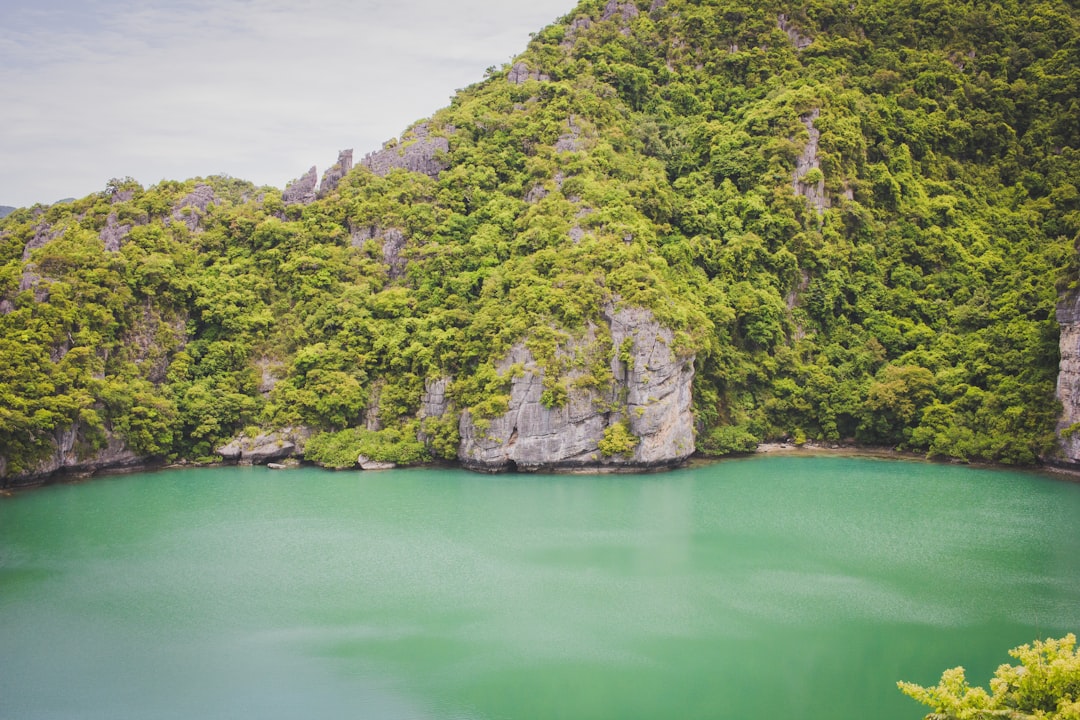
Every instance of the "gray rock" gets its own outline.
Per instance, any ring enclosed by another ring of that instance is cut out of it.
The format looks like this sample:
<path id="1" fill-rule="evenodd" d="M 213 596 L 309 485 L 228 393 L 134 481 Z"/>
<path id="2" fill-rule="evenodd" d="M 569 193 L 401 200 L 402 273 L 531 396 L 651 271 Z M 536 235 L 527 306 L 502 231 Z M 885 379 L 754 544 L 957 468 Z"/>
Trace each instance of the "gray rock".
<path id="1" fill-rule="evenodd" d="M 529 204 L 534 204 L 548 196 L 549 192 L 543 185 L 538 183 L 531 188 L 524 196 L 524 201 Z"/>
<path id="2" fill-rule="evenodd" d="M 110 213 L 106 220 L 106 224 L 99 233 L 100 238 L 103 243 L 106 252 L 117 252 L 121 249 L 122 242 L 130 232 L 132 224 L 119 224 L 116 213 Z"/>
<path id="3" fill-rule="evenodd" d="M 37 273 L 35 264 L 30 263 L 25 266 L 21 275 L 18 290 L 20 293 L 29 290 L 33 291 L 34 301 L 38 303 L 46 302 L 50 298 L 49 285 L 54 279 L 43 277 Z"/>
<path id="4" fill-rule="evenodd" d="M 513 347 L 499 368 L 504 375 L 514 366 L 524 369 L 511 379 L 509 409 L 504 415 L 479 423 L 467 411 L 461 414 L 459 459 L 467 468 L 484 471 L 519 470 L 650 468 L 678 465 L 694 452 L 693 416 L 690 410 L 693 356 L 676 356 L 672 349 L 673 333 L 660 325 L 646 309 L 608 307 L 602 316 L 609 326 L 613 349 L 609 361 L 613 381 L 605 388 L 578 387 L 573 381 L 584 371 L 572 369 L 563 376 L 568 398 L 562 406 L 547 407 L 540 401 L 544 390 L 544 371 L 523 342 Z M 631 433 L 640 440 L 631 454 L 604 456 L 598 448 L 606 428 L 621 422 L 627 422 Z M 596 339 L 587 335 L 564 344 L 560 351 L 570 357 L 587 349 Z"/>
<path id="5" fill-rule="evenodd" d="M 430 135 L 428 124 L 421 124 L 416 126 L 398 142 L 392 141 L 385 144 L 382 150 L 371 153 L 364 157 L 360 163 L 377 175 L 384 176 L 394 169 L 402 169 L 427 175 L 436 178 L 446 167 L 444 156 L 450 150 L 448 138 Z"/>
<path id="6" fill-rule="evenodd" d="M 1062 413 L 1057 426 L 1059 441 L 1059 460 L 1071 465 L 1080 465 L 1080 432 L 1069 433 L 1065 432 L 1080 421 L 1080 293 L 1073 293 L 1061 299 L 1057 306 L 1056 315 L 1060 328 L 1060 357 L 1056 396 L 1062 405 Z"/>
<path id="7" fill-rule="evenodd" d="M 86 441 L 83 428 L 77 423 L 70 427 L 56 430 L 51 436 L 52 452 L 30 470 L 13 476 L 7 476 L 7 464 L 5 458 L 0 458 L 0 486 L 7 487 L 31 486 L 41 484 L 58 475 L 86 475 L 105 470 L 117 470 L 142 467 L 150 463 L 151 459 L 137 455 L 129 449 L 121 439 L 106 428 L 106 446 L 89 454 L 85 454 L 79 449 L 85 447 Z"/>
<path id="8" fill-rule="evenodd" d="M 351 239 L 352 246 L 358 248 L 363 246 L 368 240 L 374 240 L 380 243 L 384 262 L 388 267 L 388 276 L 392 281 L 403 277 L 406 271 L 408 262 L 406 257 L 402 254 L 407 244 L 407 237 L 402 230 L 392 227 L 385 228 L 378 225 L 371 225 L 358 228 L 352 232 Z"/>
<path id="9" fill-rule="evenodd" d="M 421 405 L 416 417 L 422 422 L 417 432 L 417 440 L 426 445 L 430 446 L 434 438 L 425 429 L 424 420 L 428 418 L 440 418 L 452 411 L 448 392 L 451 380 L 445 376 L 438 378 L 430 378 L 425 381 L 425 390 L 421 397 Z"/>
<path id="10" fill-rule="evenodd" d="M 419 418 L 432 417 L 440 417 L 448 411 L 450 406 L 448 392 L 451 380 L 445 377 L 428 379 L 425 383 L 425 390 L 421 398 L 421 407 L 419 413 Z"/>
<path id="11" fill-rule="evenodd" d="M 582 150 L 584 146 L 584 142 L 581 138 L 581 129 L 574 121 L 572 115 L 567 122 L 567 132 L 559 137 L 554 147 L 557 152 L 574 152 Z"/>
<path id="12" fill-rule="evenodd" d="M 639 10 L 633 2 L 621 2 L 618 0 L 609 0 L 602 13 L 601 20 L 606 21 L 615 18 L 621 19 L 624 23 L 628 22 L 639 14 Z"/>
<path id="13" fill-rule="evenodd" d="M 809 138 L 807 143 L 796 162 L 796 167 L 793 174 L 793 186 L 796 194 L 805 197 L 817 211 L 819 215 L 823 214 L 825 209 L 832 206 L 830 200 L 826 194 L 824 179 L 809 183 L 804 180 L 806 174 L 812 169 L 821 170 L 821 165 L 818 153 L 820 137 L 820 131 L 816 128 L 814 123 L 821 113 L 817 108 L 810 113 L 800 118 L 808 132 Z"/>
<path id="14" fill-rule="evenodd" d="M 110 200 L 110 204 L 117 204 L 130 201 L 134 197 L 135 193 L 134 189 L 127 188 L 125 189 L 118 189 L 114 192 L 111 193 Z"/>
<path id="15" fill-rule="evenodd" d="M 319 187 L 318 196 L 323 197 L 335 189 L 343 178 L 350 172 L 353 167 L 353 149 L 340 150 L 337 162 L 324 173 Z"/>
<path id="16" fill-rule="evenodd" d="M 29 261 L 33 251 L 43 247 L 50 242 L 63 234 L 63 228 L 55 229 L 43 222 L 36 226 L 34 236 L 25 244 L 22 256 L 23 263 Z"/>
<path id="17" fill-rule="evenodd" d="M 604 21 L 615 19 L 620 26 L 620 33 L 624 35 L 630 35 L 631 31 L 629 24 L 631 20 L 639 15 L 639 10 L 633 2 L 620 2 L 617 0 L 609 0 L 602 13 L 601 20 Z"/>
<path id="18" fill-rule="evenodd" d="M 387 462 L 374 461 L 363 455 L 358 456 L 357 464 L 360 468 L 367 471 L 378 470 L 386 470 L 393 469 L 397 466 L 393 463 Z"/>
<path id="19" fill-rule="evenodd" d="M 571 51 L 581 33 L 588 30 L 593 24 L 592 19 L 587 16 L 581 16 L 573 20 L 568 27 L 565 33 L 563 41 L 560 43 L 560 47 L 567 51 Z"/>
<path id="20" fill-rule="evenodd" d="M 305 205 L 309 204 L 316 199 L 316 194 L 315 190 L 318 180 L 317 170 L 314 165 L 303 176 L 289 183 L 282 195 L 282 199 L 285 205 L 295 205 L 293 204 Z"/>
<path id="21" fill-rule="evenodd" d="M 513 65 L 507 76 L 508 82 L 519 86 L 529 80 L 546 81 L 550 80 L 550 76 L 538 71 L 531 71 L 525 62 L 519 61 Z"/>
<path id="22" fill-rule="evenodd" d="M 205 184 L 199 184 L 178 203 L 171 215 L 172 220 L 184 223 L 190 231 L 194 232 L 199 228 L 201 220 L 211 205 L 216 203 L 216 197 L 212 188 Z"/>
<path id="23" fill-rule="evenodd" d="M 787 14 L 782 13 L 777 16 L 777 24 L 780 29 L 786 33 L 793 46 L 799 51 L 803 50 L 813 42 L 812 38 L 802 35 L 797 28 L 792 25 Z"/>
<path id="24" fill-rule="evenodd" d="M 263 433 L 253 438 L 241 435 L 215 450 L 226 462 L 248 465 L 258 465 L 302 455 L 304 445 L 312 433 L 310 429 L 302 427 L 296 427 Z"/>

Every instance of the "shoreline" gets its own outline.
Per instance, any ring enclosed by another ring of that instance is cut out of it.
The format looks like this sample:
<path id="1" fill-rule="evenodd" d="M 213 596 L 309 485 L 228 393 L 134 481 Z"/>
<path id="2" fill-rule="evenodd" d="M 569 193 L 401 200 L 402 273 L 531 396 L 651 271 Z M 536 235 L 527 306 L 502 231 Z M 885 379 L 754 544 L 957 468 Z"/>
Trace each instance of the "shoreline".
<path id="1" fill-rule="evenodd" d="M 931 458 L 919 453 L 882 446 L 868 446 L 810 441 L 800 444 L 773 441 L 760 443 L 753 452 L 714 456 L 696 453 L 676 464 L 635 468 L 623 466 L 616 468 L 596 467 L 554 468 L 549 470 L 516 472 L 524 475 L 543 474 L 595 475 L 645 473 L 656 474 L 687 467 L 771 455 L 848 457 L 913 461 L 935 464 L 963 465 L 974 468 L 1046 473 L 1070 482 L 1080 482 L 1080 466 L 1066 466 L 1047 461 L 1037 465 L 1020 466 L 946 458 Z M 166 470 L 240 466 L 234 462 L 204 462 L 182 461 L 169 463 L 152 461 L 90 471 L 60 472 L 25 483 L 0 485 L 0 497 L 12 496 L 21 491 L 59 484 L 75 484 L 102 477 Z M 432 462 L 410 467 L 439 467 L 484 473 L 462 463 Z M 296 461 L 295 467 L 322 467 L 299 458 L 291 458 Z M 515 471 L 499 471 L 491 474 L 515 474 Z M 359 471 L 359 467 L 342 469 L 346 471 Z"/>
<path id="2" fill-rule="evenodd" d="M 864 446 L 834 443 L 825 444 L 813 441 L 809 441 L 801 445 L 789 442 L 768 442 L 759 444 L 755 452 L 743 454 L 742 457 L 751 457 L 770 454 L 787 455 L 829 455 L 845 457 L 864 457 L 880 459 L 906 460 L 937 464 L 962 465 L 979 469 L 992 469 L 1048 473 L 1080 483 L 1080 466 L 1056 464 L 1049 460 L 1043 460 L 1040 464 L 1018 465 L 980 461 L 967 461 L 956 458 L 940 457 L 936 458 L 912 451 L 904 451 L 884 446 Z M 722 460 L 724 456 L 710 459 Z"/>

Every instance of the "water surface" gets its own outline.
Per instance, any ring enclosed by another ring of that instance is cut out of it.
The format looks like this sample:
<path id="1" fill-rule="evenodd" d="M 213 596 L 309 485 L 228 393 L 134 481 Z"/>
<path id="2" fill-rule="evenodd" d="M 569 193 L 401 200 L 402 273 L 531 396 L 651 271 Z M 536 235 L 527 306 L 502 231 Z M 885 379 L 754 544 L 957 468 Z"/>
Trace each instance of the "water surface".
<path id="1" fill-rule="evenodd" d="M 964 664 L 973 683 L 984 684 L 1011 646 L 1080 629 L 1080 485 L 1036 474 L 870 459 L 774 456 L 724 462 L 664 474 L 603 476 L 488 476 L 433 469 L 362 473 L 232 468 L 168 471 L 45 488 L 0 500 L 0 718 L 327 718 L 535 720 L 557 718 L 921 718 L 927 711 L 895 690 L 896 679 L 934 683 L 944 668 Z"/>

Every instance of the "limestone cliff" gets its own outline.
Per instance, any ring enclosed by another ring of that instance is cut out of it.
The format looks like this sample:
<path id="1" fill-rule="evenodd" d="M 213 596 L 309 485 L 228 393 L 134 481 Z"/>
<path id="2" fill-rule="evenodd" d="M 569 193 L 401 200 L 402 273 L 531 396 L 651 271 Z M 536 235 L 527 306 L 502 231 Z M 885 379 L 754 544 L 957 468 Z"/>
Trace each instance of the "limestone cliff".
<path id="1" fill-rule="evenodd" d="M 398 141 L 390 141 L 380 150 L 366 155 L 360 163 L 377 175 L 384 176 L 394 169 L 402 169 L 427 175 L 436 178 L 446 167 L 445 155 L 450 149 L 449 140 L 445 137 L 430 134 L 429 124 L 422 123 L 415 126 Z"/>
<path id="2" fill-rule="evenodd" d="M 215 450 L 226 462 L 247 465 L 260 465 L 295 456 L 302 456 L 305 443 L 312 433 L 309 428 L 299 427 L 266 432 L 253 437 L 248 437 L 242 434 Z"/>
<path id="3" fill-rule="evenodd" d="M 1080 420 L 1080 293 L 1074 293 L 1063 298 L 1057 306 L 1056 314 L 1060 329 L 1060 360 L 1056 394 L 1062 405 L 1062 414 L 1057 427 L 1059 438 L 1059 455 L 1058 462 L 1080 465 L 1080 432 L 1069 432 Z"/>
<path id="4" fill-rule="evenodd" d="M 89 442 L 81 425 L 77 425 L 55 431 L 52 437 L 52 452 L 28 471 L 9 475 L 6 459 L 0 456 L 0 487 L 21 487 L 39 485 L 54 477 L 64 475 L 74 476 L 89 475 L 102 470 L 117 470 L 146 466 L 150 460 L 129 450 L 122 440 L 106 429 L 104 447 L 94 451 L 86 450 Z"/>
<path id="5" fill-rule="evenodd" d="M 496 418 L 476 419 L 468 411 L 461 414 L 459 459 L 466 468 L 485 471 L 522 470 L 652 468 L 678 465 L 694 452 L 693 418 L 691 412 L 691 384 L 693 377 L 693 357 L 674 352 L 672 331 L 660 325 L 646 309 L 608 307 L 601 316 L 607 328 L 594 328 L 583 336 L 565 341 L 558 351 L 572 369 L 559 379 L 566 399 L 554 403 L 546 392 L 556 384 L 544 381 L 546 372 L 526 342 L 515 345 L 499 367 L 502 374 L 511 376 L 508 410 Z M 601 451 L 602 442 L 619 425 L 637 439 L 632 450 L 608 455 Z M 584 382 L 588 356 L 605 351 L 610 376 L 605 383 Z"/>

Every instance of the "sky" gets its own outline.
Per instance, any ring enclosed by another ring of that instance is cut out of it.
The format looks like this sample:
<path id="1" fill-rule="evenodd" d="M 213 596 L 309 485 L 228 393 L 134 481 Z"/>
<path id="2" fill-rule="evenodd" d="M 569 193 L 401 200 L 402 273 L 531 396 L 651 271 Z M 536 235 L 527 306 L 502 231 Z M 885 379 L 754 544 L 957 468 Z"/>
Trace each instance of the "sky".
<path id="1" fill-rule="evenodd" d="M 530 35 L 572 11 L 574 0 L 9 0 L 0 8 L 0 205 L 27 206 L 101 191 L 111 178 L 133 177 L 147 187 L 160 181 L 223 174 L 281 188 L 316 164 L 320 173 L 335 162 L 339 150 L 353 148 L 356 160 L 448 103 L 455 91 L 483 79 L 486 67 L 500 67 L 526 48 Z"/>

